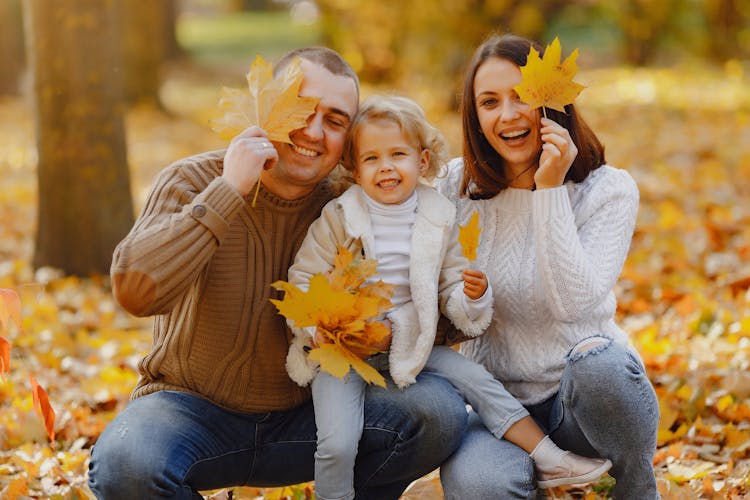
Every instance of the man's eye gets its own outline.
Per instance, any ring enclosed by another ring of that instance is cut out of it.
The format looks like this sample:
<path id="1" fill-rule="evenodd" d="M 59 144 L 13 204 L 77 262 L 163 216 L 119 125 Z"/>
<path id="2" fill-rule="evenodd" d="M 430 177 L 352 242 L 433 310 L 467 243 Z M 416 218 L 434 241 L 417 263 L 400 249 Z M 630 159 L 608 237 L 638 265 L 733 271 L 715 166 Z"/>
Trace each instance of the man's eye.
<path id="1" fill-rule="evenodd" d="M 346 125 L 344 121 L 337 118 L 330 118 L 329 117 L 328 122 L 335 127 L 345 127 Z"/>

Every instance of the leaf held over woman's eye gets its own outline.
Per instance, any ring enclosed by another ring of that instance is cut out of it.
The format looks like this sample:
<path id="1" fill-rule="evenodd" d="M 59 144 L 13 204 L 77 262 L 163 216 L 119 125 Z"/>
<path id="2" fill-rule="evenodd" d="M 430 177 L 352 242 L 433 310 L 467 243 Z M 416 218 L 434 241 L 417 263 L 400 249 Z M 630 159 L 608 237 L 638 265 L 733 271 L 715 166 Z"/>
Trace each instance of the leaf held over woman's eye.
<path id="1" fill-rule="evenodd" d="M 523 80 L 521 84 L 514 87 L 521 100 L 529 105 L 533 109 L 540 107 L 548 107 L 565 113 L 564 106 L 572 103 L 585 87 L 572 81 L 578 69 L 576 63 L 579 49 L 575 49 L 561 64 L 561 46 L 557 36 L 552 43 L 546 47 L 542 59 L 537 50 L 531 47 L 526 65 L 520 68 Z"/>
<path id="2" fill-rule="evenodd" d="M 272 64 L 257 56 L 246 76 L 248 84 L 248 92 L 234 88 L 223 88 L 218 108 L 223 112 L 223 116 L 211 122 L 212 127 L 222 138 L 229 140 L 250 126 L 256 125 L 266 131 L 271 141 L 291 143 L 289 133 L 306 125 L 308 117 L 315 112 L 319 99 L 311 97 L 302 97 L 298 95 L 303 77 L 300 58 L 296 58 L 286 67 L 283 73 L 274 78 Z"/>

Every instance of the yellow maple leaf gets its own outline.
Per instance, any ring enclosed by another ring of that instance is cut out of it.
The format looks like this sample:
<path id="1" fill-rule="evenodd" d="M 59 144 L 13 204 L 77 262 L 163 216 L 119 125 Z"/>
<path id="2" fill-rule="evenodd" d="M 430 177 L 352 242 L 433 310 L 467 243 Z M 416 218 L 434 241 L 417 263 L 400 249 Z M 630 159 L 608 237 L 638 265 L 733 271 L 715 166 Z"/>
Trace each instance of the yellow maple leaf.
<path id="1" fill-rule="evenodd" d="M 238 89 L 226 87 L 222 89 L 222 96 L 219 101 L 219 108 L 223 113 L 222 117 L 212 121 L 212 128 L 228 141 L 248 127 L 256 125 L 266 131 L 270 140 L 274 141 L 290 143 L 289 133 L 306 125 L 308 117 L 313 114 L 320 99 L 311 97 L 302 97 L 298 95 L 303 76 L 300 66 L 301 62 L 299 58 L 294 59 L 281 74 L 274 78 L 272 64 L 257 56 L 246 76 L 248 87 L 248 92 Z"/>
<path id="2" fill-rule="evenodd" d="M 362 359 L 386 350 L 390 339 L 390 330 L 376 319 L 392 306 L 390 299 L 394 286 L 378 281 L 368 284 L 366 280 L 375 274 L 377 263 L 374 259 L 354 258 L 350 252 L 340 247 L 333 268 L 328 274 L 316 274 L 310 280 L 308 290 L 304 291 L 294 285 L 284 281 L 277 281 L 271 286 L 285 292 L 283 300 L 270 299 L 279 312 L 297 327 L 302 328 L 312 326 L 316 327 L 315 339 L 317 346 L 309 352 L 310 358 L 319 361 L 322 370 L 341 378 L 352 368 L 366 381 L 385 386 L 384 378 Z"/>
<path id="3" fill-rule="evenodd" d="M 543 58 L 540 58 L 539 52 L 531 46 L 526 65 L 520 68 L 523 80 L 521 84 L 514 87 L 521 100 L 529 105 L 533 109 L 540 107 L 548 107 L 565 113 L 564 106 L 573 102 L 585 87 L 572 81 L 577 71 L 576 61 L 578 54 L 577 48 L 561 63 L 561 46 L 557 36 L 552 43 L 546 47 Z"/>
<path id="4" fill-rule="evenodd" d="M 374 368 L 350 351 L 344 348 L 339 344 L 322 344 L 309 353 L 310 358 L 319 362 L 322 370 L 339 378 L 343 378 L 350 372 L 350 365 L 367 383 L 373 383 L 382 387 L 387 386 L 384 377 Z"/>
<path id="5" fill-rule="evenodd" d="M 476 260 L 476 253 L 478 246 L 481 229 L 479 226 L 479 216 L 477 211 L 474 211 L 471 216 L 469 223 L 464 226 L 459 226 L 459 242 L 462 247 L 462 255 L 470 261 Z"/>

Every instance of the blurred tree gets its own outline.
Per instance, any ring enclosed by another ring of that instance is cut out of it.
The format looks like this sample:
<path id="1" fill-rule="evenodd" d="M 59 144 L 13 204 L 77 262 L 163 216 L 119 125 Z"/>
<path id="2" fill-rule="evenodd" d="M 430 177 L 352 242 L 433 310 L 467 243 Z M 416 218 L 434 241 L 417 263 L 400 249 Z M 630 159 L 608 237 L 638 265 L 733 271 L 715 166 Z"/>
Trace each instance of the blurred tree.
<path id="1" fill-rule="evenodd" d="M 19 80 L 24 68 L 24 52 L 21 7 L 20 0 L 0 0 L 0 95 L 4 94 L 13 95 L 19 92 Z"/>
<path id="2" fill-rule="evenodd" d="M 723 60 L 734 58 L 745 58 L 750 57 L 750 0 L 701 0 L 701 6 L 707 25 L 711 32 L 708 38 L 708 55 L 714 59 Z"/>
<path id="3" fill-rule="evenodd" d="M 354 2 L 346 0 L 318 0 L 325 43 L 339 50 L 358 72 L 364 81 L 388 84 L 404 85 L 416 78 L 418 86 L 429 86 L 444 98 L 439 106 L 454 106 L 456 83 L 464 66 L 474 49 L 489 33 L 510 31 L 534 38 L 541 38 L 547 25 L 547 19 L 555 15 L 567 3 L 562 0 L 541 0 L 534 2 L 519 0 L 412 0 L 406 7 L 403 1 L 389 0 Z"/>
<path id="4" fill-rule="evenodd" d="M 35 112 L 38 158 L 38 219 L 34 267 L 53 266 L 69 274 L 82 275 L 108 272 L 114 247 L 134 223 L 123 121 L 122 92 L 116 69 L 119 58 L 117 9 L 100 0 L 25 0 L 26 38 L 34 82 Z"/>
<path id="5" fill-rule="evenodd" d="M 175 56 L 178 46 L 175 35 L 176 7 L 174 0 L 162 0 L 151 2 L 144 2 L 140 0 L 118 0 L 115 4 L 121 11 L 119 18 L 122 25 L 121 31 L 123 70 L 122 76 L 124 87 L 125 97 L 128 103 L 144 102 L 159 106 L 159 90 L 161 82 L 160 75 L 163 61 Z"/>

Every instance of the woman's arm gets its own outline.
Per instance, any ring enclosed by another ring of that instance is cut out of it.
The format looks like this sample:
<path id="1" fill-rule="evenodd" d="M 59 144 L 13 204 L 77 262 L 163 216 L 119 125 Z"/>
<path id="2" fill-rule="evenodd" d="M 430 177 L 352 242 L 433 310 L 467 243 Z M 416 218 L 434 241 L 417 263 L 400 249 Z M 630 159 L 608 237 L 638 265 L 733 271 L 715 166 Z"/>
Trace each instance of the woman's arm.
<path id="1" fill-rule="evenodd" d="M 573 213 L 568 187 L 540 190 L 534 193 L 533 214 L 533 228 L 537 244 L 537 261 L 550 309 L 557 319 L 564 321 L 575 321 L 606 299 L 611 292 L 620 274 L 627 255 L 635 225 L 638 205 L 638 189 L 630 175 L 623 171 L 602 166 L 608 170 L 591 172 L 597 179 L 589 179 L 580 186 L 583 191 L 576 214 Z"/>

